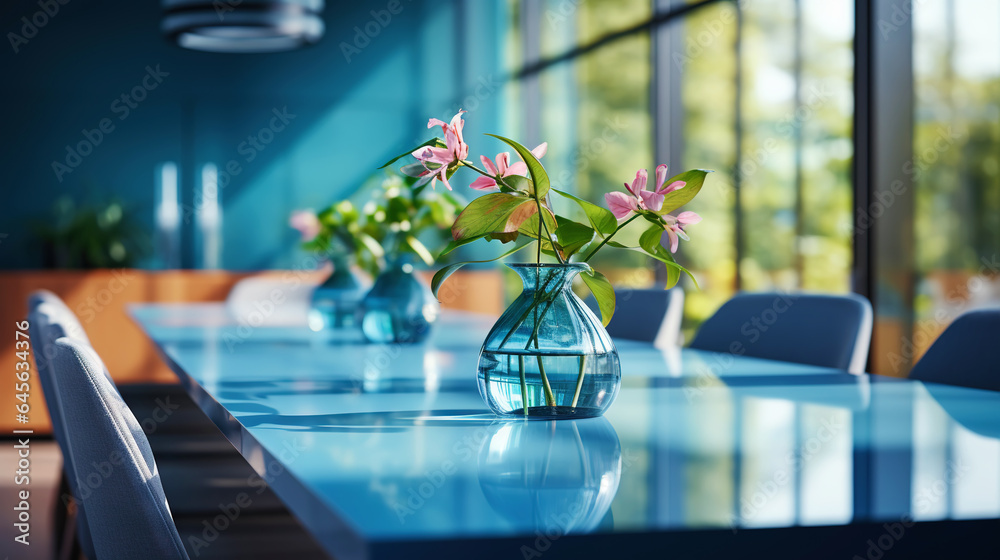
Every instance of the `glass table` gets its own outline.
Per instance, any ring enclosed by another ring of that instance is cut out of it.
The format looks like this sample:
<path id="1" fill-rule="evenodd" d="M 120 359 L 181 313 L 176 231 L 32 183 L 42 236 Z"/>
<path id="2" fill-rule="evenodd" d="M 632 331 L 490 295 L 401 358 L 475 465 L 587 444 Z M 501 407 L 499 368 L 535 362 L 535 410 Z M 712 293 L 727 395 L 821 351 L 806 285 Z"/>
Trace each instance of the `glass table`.
<path id="1" fill-rule="evenodd" d="M 617 341 L 623 372 L 622 390 L 606 417 L 571 421 L 501 421 L 489 414 L 478 393 L 475 377 L 479 346 L 494 321 L 493 317 L 445 311 L 429 340 L 419 345 L 371 345 L 332 340 L 301 325 L 266 326 L 266 321 L 236 320 L 222 304 L 132 306 L 129 313 L 154 342 L 192 397 L 326 550 L 338 560 L 396 558 L 621 558 L 634 556 L 860 558 L 966 557 L 997 549 L 994 533 L 1000 526 L 1000 394 L 687 349 L 660 350 L 638 342 Z"/>

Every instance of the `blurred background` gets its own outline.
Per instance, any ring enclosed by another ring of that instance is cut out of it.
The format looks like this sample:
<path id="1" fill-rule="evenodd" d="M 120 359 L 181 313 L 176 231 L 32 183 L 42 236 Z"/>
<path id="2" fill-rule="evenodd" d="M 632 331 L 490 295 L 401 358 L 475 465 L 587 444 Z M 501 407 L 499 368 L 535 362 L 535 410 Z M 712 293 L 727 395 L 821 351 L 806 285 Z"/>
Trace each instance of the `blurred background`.
<path id="1" fill-rule="evenodd" d="M 17 0 L 0 7 L 10 47 L 3 53 L 6 148 L 0 156 L 5 179 L 0 204 L 0 264 L 5 308 L 17 315 L 26 290 L 54 281 L 89 297 L 114 280 L 107 269 L 135 269 L 125 295 L 112 301 L 222 299 L 234 282 L 253 271 L 315 268 L 287 219 L 298 208 L 322 209 L 378 183 L 377 166 L 427 137 L 427 117 L 446 119 L 463 107 L 474 156 L 502 151 L 484 132 L 499 132 L 530 145 L 548 141 L 546 163 L 556 185 L 596 203 L 642 168 L 666 162 L 676 171 L 693 167 L 716 170 L 691 208 L 705 217 L 677 257 L 699 277 L 701 290 L 688 289 L 684 328 L 689 334 L 736 290 L 858 291 L 874 300 L 877 321 L 870 370 L 900 377 L 958 313 L 1000 299 L 1000 6 L 991 0 L 886 1 L 878 17 L 858 13 L 849 0 L 490 0 L 328 2 L 321 16 L 327 30 L 315 46 L 268 54 L 207 53 L 179 48 L 161 34 L 162 7 L 157 2 L 69 1 L 40 25 L 38 2 Z M 664 273 L 641 256 L 617 253 L 602 263 L 619 287 L 654 285 Z M 145 377 L 154 362 L 137 358 L 126 367 Z M 99 298 L 73 307 L 82 316 L 103 306 Z M 468 177 L 458 176 L 455 193 L 469 199 Z M 873 30 L 874 41 L 854 42 L 859 26 Z"/>

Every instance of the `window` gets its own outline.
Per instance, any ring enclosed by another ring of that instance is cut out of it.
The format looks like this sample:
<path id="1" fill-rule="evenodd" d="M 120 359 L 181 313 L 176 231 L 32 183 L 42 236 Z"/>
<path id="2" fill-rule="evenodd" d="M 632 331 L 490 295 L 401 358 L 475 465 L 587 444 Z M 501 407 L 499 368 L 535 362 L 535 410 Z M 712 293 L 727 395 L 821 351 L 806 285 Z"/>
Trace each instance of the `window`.
<path id="1" fill-rule="evenodd" d="M 634 170 L 667 163 L 677 172 L 689 167 L 715 169 L 700 197 L 687 208 L 704 215 L 704 225 L 692 229 L 692 242 L 683 243 L 679 259 L 699 277 L 700 290 L 689 290 L 685 309 L 686 329 L 689 334 L 737 290 L 799 289 L 848 292 L 851 267 L 851 155 L 853 10 L 850 3 L 831 4 L 820 0 L 767 0 L 738 7 L 737 2 L 702 2 L 679 18 L 661 23 L 662 15 L 686 6 L 669 0 L 634 0 L 614 3 L 520 2 L 525 67 L 529 70 L 523 100 L 525 118 L 539 117 L 538 139 L 551 142 L 547 163 L 556 184 L 603 205 L 603 194 L 631 180 Z M 640 255 L 610 253 L 601 263 L 617 285 L 648 286 L 657 281 L 656 266 Z M 532 61 L 561 60 L 532 72 Z"/>

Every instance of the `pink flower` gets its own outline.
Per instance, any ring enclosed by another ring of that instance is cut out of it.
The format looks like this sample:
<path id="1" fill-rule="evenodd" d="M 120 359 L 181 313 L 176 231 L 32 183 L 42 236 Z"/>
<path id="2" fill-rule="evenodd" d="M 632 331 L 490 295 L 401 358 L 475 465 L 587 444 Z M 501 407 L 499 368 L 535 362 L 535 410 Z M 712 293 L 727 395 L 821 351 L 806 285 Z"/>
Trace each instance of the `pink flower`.
<path id="1" fill-rule="evenodd" d="M 620 192 L 613 192 L 605 194 L 605 199 L 608 206 L 617 219 L 623 219 L 633 212 L 641 210 L 650 210 L 656 212 L 661 209 L 664 201 L 665 195 L 681 188 L 687 184 L 683 181 L 676 181 L 665 187 L 667 169 L 667 165 L 661 165 L 656 168 L 656 187 L 654 191 L 647 191 L 648 174 L 645 169 L 638 170 L 632 184 L 625 183 L 625 187 L 631 195 Z"/>
<path id="2" fill-rule="evenodd" d="M 683 181 L 675 181 L 669 185 L 664 186 L 667 179 L 667 165 L 663 164 L 658 166 L 655 171 L 656 177 L 656 188 L 652 191 L 647 191 L 644 189 L 635 194 L 641 198 L 648 209 L 655 212 L 661 209 L 664 201 L 665 195 L 684 187 L 687 183 Z"/>
<path id="3" fill-rule="evenodd" d="M 480 156 L 481 161 L 487 171 L 495 177 L 479 176 L 470 186 L 470 188 L 483 191 L 497 188 L 497 183 L 496 176 L 501 178 L 513 175 L 519 175 L 523 176 L 527 174 L 527 167 L 524 162 L 520 161 L 510 165 L 510 152 L 504 152 L 497 155 L 496 160 L 496 165 L 488 158 L 484 156 Z M 536 158 L 541 159 L 547 151 L 547 143 L 542 143 L 531 151 Z"/>
<path id="4" fill-rule="evenodd" d="M 670 243 L 670 249 L 671 253 L 676 252 L 679 244 L 679 239 L 690 240 L 683 229 L 685 226 L 699 223 L 702 219 L 696 212 L 685 211 L 675 217 L 669 214 L 662 216 L 666 223 L 666 230 Z"/>
<path id="5" fill-rule="evenodd" d="M 631 185 L 625 182 L 625 186 L 629 193 L 616 192 L 606 193 L 605 198 L 607 205 L 617 219 L 621 220 L 625 218 L 633 212 L 646 209 L 646 205 L 639 193 L 644 192 L 647 182 L 647 172 L 644 168 L 636 172 L 636 176 Z"/>
<path id="6" fill-rule="evenodd" d="M 292 213 L 289 222 L 291 227 L 299 231 L 303 242 L 307 242 L 313 240 L 320 232 L 322 228 L 321 224 L 315 213 L 311 210 L 300 210 Z"/>
<path id="7" fill-rule="evenodd" d="M 447 172 L 468 156 L 469 147 L 464 141 L 462 130 L 464 126 L 464 120 L 460 117 L 465 111 L 460 109 L 449 124 L 435 118 L 428 119 L 428 128 L 440 126 L 444 134 L 445 147 L 424 147 L 416 150 L 411 154 L 423 164 L 425 171 L 419 175 L 421 179 L 417 182 L 417 186 L 425 184 L 430 181 L 433 189 L 437 179 L 441 180 L 449 190 L 452 190 L 447 178 Z"/>

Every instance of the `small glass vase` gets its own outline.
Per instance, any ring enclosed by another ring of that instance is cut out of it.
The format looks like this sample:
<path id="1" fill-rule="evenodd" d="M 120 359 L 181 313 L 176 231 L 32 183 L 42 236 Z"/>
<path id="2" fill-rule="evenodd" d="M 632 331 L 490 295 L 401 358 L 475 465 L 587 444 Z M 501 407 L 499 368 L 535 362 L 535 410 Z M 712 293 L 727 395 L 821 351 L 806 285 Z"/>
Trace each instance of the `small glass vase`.
<path id="1" fill-rule="evenodd" d="M 572 280 L 581 272 L 590 269 L 586 263 L 566 264 L 508 264 L 522 279 L 523 291 L 494 325 L 482 347 L 478 369 L 478 383 L 481 396 L 496 415 L 541 419 L 582 418 L 602 415 L 616 398 L 621 380 L 619 356 L 610 337 L 600 321 L 572 291 Z"/>
<path id="2" fill-rule="evenodd" d="M 440 312 L 440 306 L 427 285 L 414 276 L 414 267 L 408 258 L 398 258 L 377 277 L 372 288 L 362 301 L 362 330 L 367 340 L 377 343 L 415 343 L 423 340 L 431 333 L 431 326 L 436 320 Z"/>
<path id="3" fill-rule="evenodd" d="M 313 291 L 308 316 L 308 323 L 311 330 L 329 334 L 335 331 L 356 331 L 359 326 L 359 316 L 360 304 L 365 292 L 365 282 L 361 281 L 350 267 L 346 259 L 336 257 L 333 261 L 333 271 L 329 277 Z"/>

